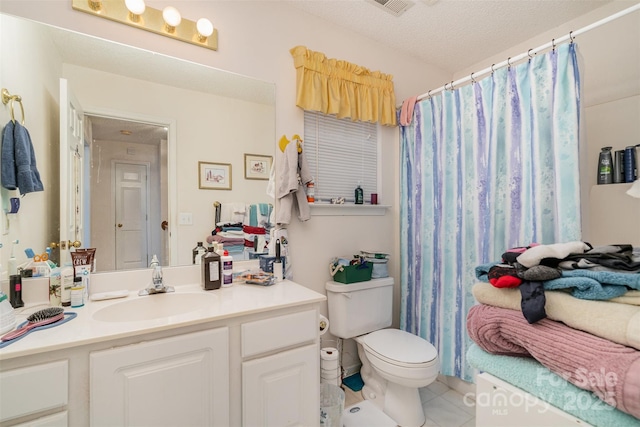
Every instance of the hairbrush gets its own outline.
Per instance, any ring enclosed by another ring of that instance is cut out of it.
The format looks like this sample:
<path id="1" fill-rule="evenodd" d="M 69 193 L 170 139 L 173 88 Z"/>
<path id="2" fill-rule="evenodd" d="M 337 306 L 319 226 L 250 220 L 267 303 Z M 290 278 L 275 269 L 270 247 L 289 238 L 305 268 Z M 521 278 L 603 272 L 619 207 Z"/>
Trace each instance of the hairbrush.
<path id="1" fill-rule="evenodd" d="M 19 337 L 27 333 L 34 328 L 56 322 L 64 318 L 64 309 L 61 307 L 49 307 L 36 312 L 27 317 L 27 323 L 20 328 L 6 334 L 0 338 L 0 341 L 8 341 Z"/>

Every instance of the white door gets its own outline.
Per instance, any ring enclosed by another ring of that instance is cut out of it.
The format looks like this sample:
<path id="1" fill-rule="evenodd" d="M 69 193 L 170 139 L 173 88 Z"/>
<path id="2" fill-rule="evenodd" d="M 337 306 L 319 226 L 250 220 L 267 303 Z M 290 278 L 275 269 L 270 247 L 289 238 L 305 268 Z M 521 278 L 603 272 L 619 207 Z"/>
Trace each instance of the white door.
<path id="1" fill-rule="evenodd" d="M 78 246 L 82 243 L 81 238 L 83 231 L 83 204 L 82 200 L 83 192 L 84 118 L 83 108 L 71 91 L 66 79 L 60 79 L 60 243 L 60 265 L 71 262 L 69 250 L 69 242 L 74 243 Z"/>
<path id="2" fill-rule="evenodd" d="M 211 426 L 229 426 L 229 330 L 225 327 L 193 333 L 90 353 L 90 426 L 151 426 L 155 427 L 172 426 L 196 427 Z"/>
<path id="3" fill-rule="evenodd" d="M 148 203 L 148 165 L 114 162 L 114 181 L 115 238 L 115 257 L 117 270 L 147 267 L 150 261 L 149 252 L 149 224 L 147 211 Z"/>
<path id="4" fill-rule="evenodd" d="M 314 344 L 242 363 L 242 413 L 243 425 L 247 427 L 258 426 L 314 426 L 319 424 L 319 367 L 318 346 Z"/>

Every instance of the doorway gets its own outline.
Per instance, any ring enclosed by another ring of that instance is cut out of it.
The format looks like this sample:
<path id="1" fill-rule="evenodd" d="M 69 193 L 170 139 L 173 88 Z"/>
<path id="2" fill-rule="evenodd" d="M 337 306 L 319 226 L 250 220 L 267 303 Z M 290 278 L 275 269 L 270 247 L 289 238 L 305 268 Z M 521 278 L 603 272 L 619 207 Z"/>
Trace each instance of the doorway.
<path id="1" fill-rule="evenodd" d="M 147 267 L 155 254 L 167 266 L 169 256 L 166 243 L 168 239 L 166 227 L 162 227 L 162 222 L 167 220 L 169 213 L 167 179 L 167 156 L 162 154 L 167 152 L 168 129 L 164 126 L 121 117 L 85 114 L 86 126 L 90 128 L 90 155 L 87 164 L 89 180 L 89 210 L 85 224 L 90 224 L 88 235 L 91 247 L 96 247 L 97 271 L 110 271 Z"/>

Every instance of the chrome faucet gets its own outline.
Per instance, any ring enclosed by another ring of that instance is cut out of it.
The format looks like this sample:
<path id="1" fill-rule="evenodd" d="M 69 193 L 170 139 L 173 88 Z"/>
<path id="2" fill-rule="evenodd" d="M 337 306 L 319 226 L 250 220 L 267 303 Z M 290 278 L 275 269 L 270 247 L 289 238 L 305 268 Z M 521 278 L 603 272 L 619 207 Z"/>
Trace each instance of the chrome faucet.
<path id="1" fill-rule="evenodd" d="M 153 268 L 152 275 L 152 282 L 150 286 L 146 288 L 139 291 L 139 296 L 152 295 L 152 294 L 173 292 L 175 291 L 173 287 L 164 285 L 163 278 L 162 268 L 155 254 L 149 266 Z"/>

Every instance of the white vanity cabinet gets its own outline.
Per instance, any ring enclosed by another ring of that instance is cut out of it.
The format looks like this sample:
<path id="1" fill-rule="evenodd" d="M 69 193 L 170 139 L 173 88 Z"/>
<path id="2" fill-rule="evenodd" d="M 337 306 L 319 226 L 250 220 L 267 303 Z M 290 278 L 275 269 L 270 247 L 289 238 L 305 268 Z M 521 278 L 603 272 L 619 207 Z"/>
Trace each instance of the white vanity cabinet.
<path id="1" fill-rule="evenodd" d="M 56 413 L 38 418 L 27 423 L 12 424 L 18 426 L 41 426 L 60 427 L 67 426 L 67 413 L 64 409 L 68 402 L 68 380 L 69 364 L 67 360 L 39 364 L 22 368 L 0 372 L 0 422 L 5 423 L 18 418 L 46 412 L 56 411 Z"/>
<path id="2" fill-rule="evenodd" d="M 176 336 L 90 353 L 90 418 L 91 426 L 221 426 L 229 426 L 229 331 L 226 326 L 215 329 Z"/>
<path id="3" fill-rule="evenodd" d="M 222 426 L 226 427 L 291 426 L 319 426 L 319 307 L 326 297 L 290 281 L 285 281 L 270 287 L 239 285 L 217 291 L 210 306 L 178 315 L 135 321 L 100 321 L 95 314 L 122 301 L 92 302 L 77 310 L 75 319 L 55 328 L 35 333 L 0 350 L 0 426 L 44 427 L 89 426 Z M 176 288 L 176 294 L 202 292 L 199 285 L 185 285 Z M 124 303 L 139 298 L 135 295 Z"/>
<path id="4" fill-rule="evenodd" d="M 319 424 L 319 365 L 318 316 L 316 310 L 310 310 L 243 324 L 241 329 L 242 345 L 242 424 L 247 427 L 260 426 L 314 426 Z"/>

